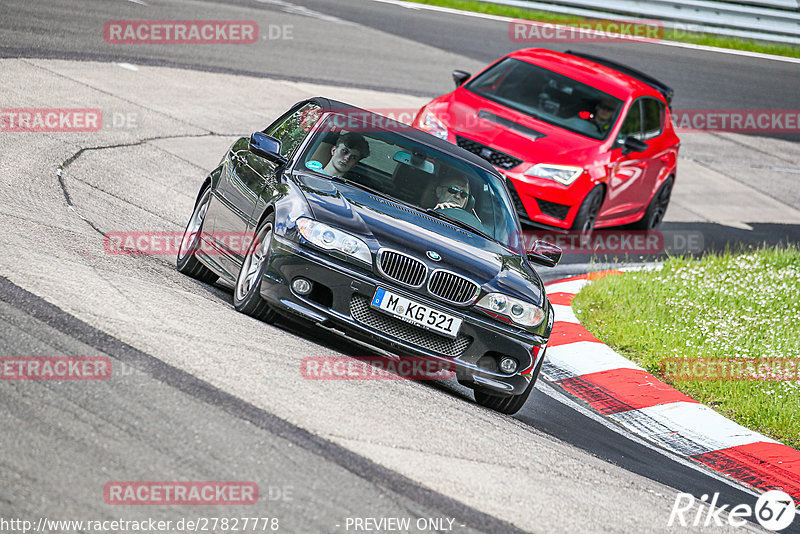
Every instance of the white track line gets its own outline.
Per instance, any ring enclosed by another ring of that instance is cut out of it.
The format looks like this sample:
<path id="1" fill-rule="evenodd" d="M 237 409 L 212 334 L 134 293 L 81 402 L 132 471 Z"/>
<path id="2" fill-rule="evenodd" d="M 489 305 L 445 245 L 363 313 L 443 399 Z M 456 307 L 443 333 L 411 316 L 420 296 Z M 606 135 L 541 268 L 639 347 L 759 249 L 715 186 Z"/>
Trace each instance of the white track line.
<path id="1" fill-rule="evenodd" d="M 664 40 L 660 40 L 649 44 L 651 44 L 726 54 L 761 59 L 765 59 L 789 63 L 800 64 L 800 58 L 794 58 L 740 50 L 730 49 L 685 43 Z M 380 3 L 390 4 L 409 9 L 434 11 L 502 22 L 510 22 L 518 19 L 513 18 L 466 11 L 410 2 L 405 2 L 401 0 L 371 0 Z"/>
<path id="2" fill-rule="evenodd" d="M 276 6 L 286 13 L 313 18 L 324 21 L 345 25 L 354 25 L 354 23 L 337 17 L 324 14 L 310 9 L 306 7 L 297 5 L 283 0 L 255 0 L 256 2 L 264 4 Z"/>

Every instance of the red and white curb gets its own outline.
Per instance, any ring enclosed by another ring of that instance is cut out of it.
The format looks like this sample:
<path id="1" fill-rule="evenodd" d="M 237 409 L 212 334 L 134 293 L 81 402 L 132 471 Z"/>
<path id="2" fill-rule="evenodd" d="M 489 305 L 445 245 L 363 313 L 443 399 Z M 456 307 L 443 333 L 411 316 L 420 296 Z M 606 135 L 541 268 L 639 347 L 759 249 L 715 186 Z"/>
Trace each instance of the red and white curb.
<path id="1" fill-rule="evenodd" d="M 778 489 L 790 494 L 800 506 L 800 451 L 785 445 L 737 424 L 665 383 L 602 343 L 580 324 L 572 311 L 571 304 L 576 293 L 591 281 L 621 271 L 601 271 L 558 280 L 545 285 L 556 319 L 547 349 L 547 356 L 541 372 L 551 382 L 584 401 L 596 412 L 611 419 L 635 434 L 681 456 L 689 458 L 759 490 Z"/>

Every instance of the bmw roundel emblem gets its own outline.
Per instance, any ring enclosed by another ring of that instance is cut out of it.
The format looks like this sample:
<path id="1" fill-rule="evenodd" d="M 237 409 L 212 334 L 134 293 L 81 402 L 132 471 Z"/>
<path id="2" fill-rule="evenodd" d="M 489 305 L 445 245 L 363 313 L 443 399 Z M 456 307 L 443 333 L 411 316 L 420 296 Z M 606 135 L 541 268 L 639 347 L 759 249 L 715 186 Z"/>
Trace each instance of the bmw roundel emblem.
<path id="1" fill-rule="evenodd" d="M 438 261 L 437 262 L 441 260 L 441 257 L 437 252 L 428 250 L 426 253 L 427 257 L 434 261 Z"/>

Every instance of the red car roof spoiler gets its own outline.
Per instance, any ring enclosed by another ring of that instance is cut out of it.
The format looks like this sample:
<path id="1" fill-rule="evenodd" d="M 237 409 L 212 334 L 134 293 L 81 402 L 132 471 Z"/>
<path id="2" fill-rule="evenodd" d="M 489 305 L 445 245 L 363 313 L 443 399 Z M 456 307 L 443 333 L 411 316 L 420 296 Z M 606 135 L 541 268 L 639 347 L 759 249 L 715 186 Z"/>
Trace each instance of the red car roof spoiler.
<path id="1" fill-rule="evenodd" d="M 564 53 L 592 61 L 599 64 L 613 69 L 630 76 L 652 87 L 661 93 L 664 97 L 668 105 L 671 107 L 671 102 L 674 94 L 674 90 L 653 77 L 635 69 L 607 59 L 575 51 L 568 50 Z"/>

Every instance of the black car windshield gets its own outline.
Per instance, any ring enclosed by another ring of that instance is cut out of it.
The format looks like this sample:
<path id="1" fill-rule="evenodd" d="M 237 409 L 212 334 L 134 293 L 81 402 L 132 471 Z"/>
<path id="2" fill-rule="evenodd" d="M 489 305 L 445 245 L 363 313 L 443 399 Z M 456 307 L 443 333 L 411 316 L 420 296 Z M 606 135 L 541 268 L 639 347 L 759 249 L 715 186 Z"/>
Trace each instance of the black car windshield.
<path id="1" fill-rule="evenodd" d="M 535 65 L 513 58 L 505 58 L 481 74 L 464 87 L 472 93 L 553 125 L 599 140 L 607 137 L 618 119 L 623 102 L 611 95 L 565 76 Z"/>
<path id="2" fill-rule="evenodd" d="M 345 118 L 350 131 L 340 129 L 342 117 L 330 114 L 323 120 L 298 161 L 306 169 L 343 180 L 411 205 L 429 214 L 472 229 L 510 248 L 515 248 L 514 242 L 518 237 L 517 220 L 501 178 L 488 171 L 443 151 L 410 139 L 401 132 L 410 126 L 399 125 L 396 131 L 361 128 L 354 124 L 352 116 Z"/>

